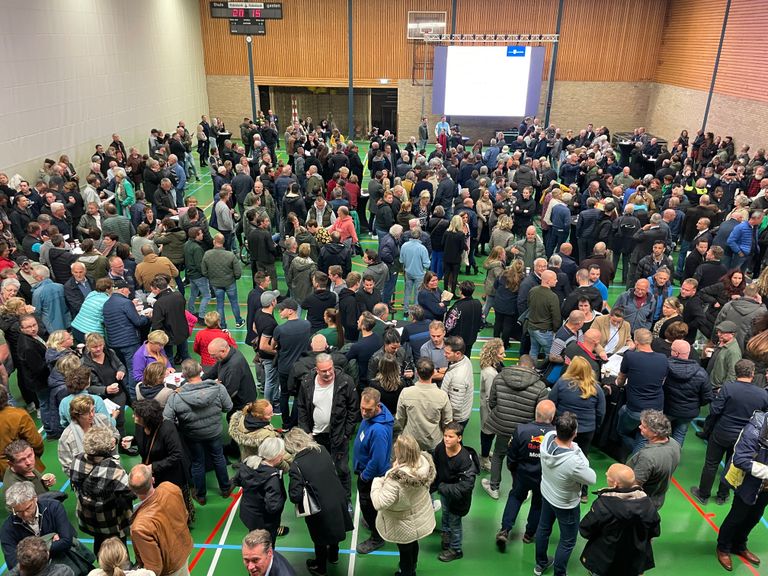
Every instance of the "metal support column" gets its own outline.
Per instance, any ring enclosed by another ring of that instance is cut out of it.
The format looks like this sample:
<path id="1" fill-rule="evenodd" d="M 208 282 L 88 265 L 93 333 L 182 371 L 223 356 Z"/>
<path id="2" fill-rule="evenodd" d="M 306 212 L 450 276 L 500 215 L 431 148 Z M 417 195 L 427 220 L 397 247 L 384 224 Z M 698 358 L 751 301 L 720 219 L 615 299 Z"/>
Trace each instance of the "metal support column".
<path id="1" fill-rule="evenodd" d="M 549 70 L 547 95 L 544 124 L 545 127 L 549 126 L 550 122 L 550 116 L 554 89 L 556 62 L 557 58 L 562 19 L 564 0 L 559 0 L 556 24 L 556 29 L 555 34 L 557 35 L 558 39 L 553 45 Z"/>
<path id="2" fill-rule="evenodd" d="M 353 76 L 354 76 L 353 67 L 353 0 L 347 0 L 347 4 L 348 20 L 347 24 L 348 28 L 348 125 L 347 138 L 353 139 L 355 135 L 354 132 L 354 99 Z"/>
<path id="3" fill-rule="evenodd" d="M 717 76 L 723 45 L 729 14 L 731 4 L 731 0 L 727 0 L 723 20 L 716 58 L 714 64 L 710 87 L 708 93 L 707 100 L 702 123 L 701 130 L 704 131 L 706 127 Z"/>
<path id="4" fill-rule="evenodd" d="M 248 54 L 249 74 L 249 81 L 250 89 L 252 114 L 251 119 L 255 122 L 258 116 L 257 117 L 256 95 L 255 90 L 254 73 L 252 49 L 252 42 L 253 40 L 251 36 L 246 36 L 246 46 Z"/>

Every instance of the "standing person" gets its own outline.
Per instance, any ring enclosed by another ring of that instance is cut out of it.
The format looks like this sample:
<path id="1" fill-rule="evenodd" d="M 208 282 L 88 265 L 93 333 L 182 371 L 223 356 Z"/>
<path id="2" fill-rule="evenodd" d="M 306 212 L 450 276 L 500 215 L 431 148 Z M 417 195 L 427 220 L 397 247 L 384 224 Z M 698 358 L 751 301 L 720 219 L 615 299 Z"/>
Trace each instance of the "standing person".
<path id="1" fill-rule="evenodd" d="M 358 402 L 354 380 L 334 365 L 333 358 L 328 354 L 319 354 L 315 360 L 315 367 L 301 382 L 296 403 L 298 407 L 298 426 L 307 433 L 311 434 L 318 443 L 326 448 L 333 458 L 339 477 L 349 498 L 351 494 L 351 484 L 348 463 L 349 440 L 353 433 L 356 422 L 357 406 Z"/>
<path id="2" fill-rule="evenodd" d="M 675 439 L 670 438 L 671 426 L 668 418 L 660 410 L 644 410 L 641 414 L 640 432 L 647 441 L 644 447 L 633 454 L 626 463 L 633 469 L 637 482 L 651 499 L 655 507 L 659 509 L 663 506 L 666 493 L 669 487 L 670 480 L 680 461 L 680 446 Z"/>
<path id="3" fill-rule="evenodd" d="M 652 333 L 646 329 L 637 329 L 634 336 L 635 350 L 629 350 L 624 353 L 619 374 L 616 380 L 616 386 L 626 386 L 627 403 L 619 409 L 618 420 L 618 431 L 628 451 L 633 452 L 639 449 L 646 441 L 638 433 L 641 412 L 646 409 L 662 410 L 664 406 L 663 384 L 668 372 L 668 358 L 663 354 L 655 352 L 651 349 Z"/>
<path id="4" fill-rule="evenodd" d="M 458 276 L 463 252 L 465 248 L 465 241 L 464 226 L 462 218 L 457 215 L 452 218 L 448 227 L 443 236 L 443 259 L 444 281 L 444 290 L 455 293 L 458 281 Z"/>
<path id="5" fill-rule="evenodd" d="M 273 542 L 280 536 L 288 534 L 289 528 L 280 524 L 281 517 L 287 498 L 282 477 L 283 472 L 282 464 L 285 454 L 284 441 L 277 437 L 267 437 L 260 443 L 257 456 L 249 456 L 241 464 L 236 475 L 233 479 L 234 484 L 242 486 L 242 504 L 238 516 L 249 530 L 264 529 L 269 532 Z"/>
<path id="6" fill-rule="evenodd" d="M 483 324 L 482 305 L 479 300 L 473 298 L 475 287 L 473 281 L 465 280 L 458 285 L 461 296 L 448 311 L 445 318 L 446 331 L 448 336 L 457 336 L 463 339 L 468 354 L 470 354 L 477 339 L 478 334 Z"/>
<path id="7" fill-rule="evenodd" d="M 632 469 L 622 464 L 612 464 L 606 472 L 607 487 L 597 492 L 598 496 L 589 512 L 581 519 L 578 532 L 588 541 L 581 555 L 581 562 L 591 573 L 609 576 L 638 576 L 655 566 L 652 548 L 652 539 L 660 535 L 660 517 L 654 505 L 638 486 Z"/>
<path id="8" fill-rule="evenodd" d="M 557 275 L 548 269 L 541 273 L 541 284 L 531 289 L 528 296 L 528 330 L 531 340 L 531 356 L 536 362 L 540 349 L 545 357 L 549 356 L 554 334 L 560 327 L 562 322 L 560 310 L 560 302 L 553 290 L 557 283 Z"/>
<path id="9" fill-rule="evenodd" d="M 278 254 L 278 249 L 273 239 L 271 231 L 271 223 L 269 218 L 264 212 L 256 217 L 256 225 L 248 234 L 247 240 L 251 258 L 251 266 L 252 270 L 259 271 L 269 276 L 271 280 L 271 286 L 273 290 L 277 290 L 277 275 L 275 264 Z"/>
<path id="10" fill-rule="evenodd" d="M 292 576 L 296 576 L 296 572 L 286 558 L 273 549 L 273 544 L 269 532 L 265 530 L 253 530 L 246 535 L 242 543 L 242 559 L 249 576 Z"/>
<path id="11" fill-rule="evenodd" d="M 452 406 L 453 420 L 462 425 L 462 432 L 468 423 L 471 415 L 474 393 L 474 381 L 472 364 L 470 358 L 466 354 L 467 350 L 461 337 L 457 336 L 445 338 L 445 357 L 448 362 L 448 368 L 443 377 L 442 387 L 448 394 Z"/>
<path id="12" fill-rule="evenodd" d="M 565 372 L 552 388 L 548 397 L 556 404 L 558 414 L 570 412 L 576 415 L 579 425 L 578 433 L 575 440 L 584 454 L 588 457 L 595 433 L 602 423 L 606 410 L 606 403 L 604 393 L 595 376 L 594 371 L 586 359 L 577 356 L 573 358 Z M 581 495 L 581 503 L 587 503 L 587 490 L 583 485 Z"/>
<path id="13" fill-rule="evenodd" d="M 760 565 L 760 558 L 747 548 L 749 534 L 760 521 L 768 502 L 768 492 L 765 488 L 765 483 L 768 478 L 768 422 L 765 411 L 756 411 L 742 430 L 735 445 L 732 466 L 740 470 L 745 477 L 736 490 L 731 509 L 721 525 L 717 542 L 716 554 L 719 562 L 728 572 L 733 569 L 731 554 L 736 554 L 754 566 Z"/>
<path id="14" fill-rule="evenodd" d="M 346 495 L 336 473 L 333 461 L 325 448 L 316 443 L 312 438 L 298 428 L 293 428 L 285 437 L 286 450 L 294 455 L 289 472 L 290 477 L 288 493 L 290 499 L 299 509 L 303 504 L 305 490 L 316 498 L 320 511 L 304 518 L 315 549 L 315 558 L 306 560 L 307 570 L 314 576 L 325 576 L 328 562 L 337 564 L 339 556 L 339 543 L 346 539 L 346 532 L 353 530 L 353 522 L 347 507 Z"/>
<path id="15" fill-rule="evenodd" d="M 489 403 L 490 392 L 494 378 L 502 370 L 505 353 L 505 349 L 501 340 L 497 338 L 493 338 L 485 342 L 479 356 L 479 361 L 481 372 L 480 401 L 480 419 L 481 427 L 480 438 L 481 442 L 480 465 L 482 471 L 491 471 L 490 454 L 495 435 L 488 424 L 488 418 L 490 410 Z"/>
<path id="16" fill-rule="evenodd" d="M 536 405 L 547 397 L 548 389 L 546 384 L 535 369 L 533 359 L 528 355 L 521 355 L 518 365 L 504 367 L 499 374 L 492 382 L 488 402 L 489 407 L 488 422 L 489 430 L 496 435 L 494 454 L 491 458 L 491 476 L 482 480 L 481 485 L 491 498 L 498 499 L 502 473 L 502 466 L 510 440 L 518 425 L 530 422 L 535 416 Z"/>
<path id="17" fill-rule="evenodd" d="M 208 353 L 216 363 L 206 369 L 204 375 L 207 380 L 215 380 L 223 384 L 232 400 L 233 406 L 232 410 L 240 410 L 247 404 L 256 400 L 257 393 L 255 381 L 249 363 L 238 349 L 223 338 L 214 338 L 208 346 Z"/>
<path id="18" fill-rule="evenodd" d="M 382 547 L 385 543 L 378 531 L 376 523 L 377 512 L 371 498 L 371 488 L 374 478 L 382 477 L 390 467 L 390 459 L 393 442 L 393 429 L 394 417 L 382 403 L 379 391 L 373 388 L 364 388 L 360 398 L 360 410 L 362 421 L 354 441 L 353 456 L 354 473 L 358 476 L 357 486 L 361 512 L 371 532 L 370 538 L 358 544 L 356 551 L 360 554 L 367 554 Z"/>
<path id="19" fill-rule="evenodd" d="M 430 267 L 430 258 L 427 249 L 421 241 L 421 232 L 418 228 L 410 232 L 410 237 L 400 249 L 400 254 L 399 259 L 403 266 L 405 278 L 405 288 L 403 306 L 406 316 L 409 304 L 416 303 L 416 293 L 418 286 L 422 283 L 425 273 Z"/>
<path id="20" fill-rule="evenodd" d="M 709 380 L 714 392 L 717 392 L 723 384 L 736 378 L 735 371 L 735 366 L 742 357 L 742 353 L 735 335 L 738 329 L 735 323 L 730 320 L 723 320 L 715 329 L 718 340 L 718 344 L 711 356 L 707 365 L 707 369 L 709 376 Z"/>
<path id="21" fill-rule="evenodd" d="M 288 387 L 288 381 L 292 366 L 309 347 L 311 335 L 311 326 L 309 321 L 298 318 L 297 311 L 300 305 L 292 298 L 287 298 L 277 305 L 280 317 L 285 321 L 273 330 L 273 339 L 276 350 L 276 358 L 278 378 L 280 387 L 280 408 L 284 428 L 289 428 L 296 425 L 298 408 L 295 402 L 292 413 L 289 405 L 290 395 Z"/>
<path id="22" fill-rule="evenodd" d="M 585 484 L 590 485 L 596 482 L 596 472 L 590 468 L 588 460 L 574 440 L 578 432 L 576 415 L 566 411 L 555 421 L 555 430 L 545 434 L 540 450 L 542 474 L 541 490 L 542 494 L 542 513 L 535 537 L 536 545 L 536 563 L 533 574 L 539 576 L 550 566 L 554 564 L 554 575 L 565 576 L 569 559 L 575 545 L 578 533 L 581 485 Z M 554 558 L 549 557 L 547 553 L 551 531 L 556 520 L 559 526 L 560 537 Z"/>
<path id="23" fill-rule="evenodd" d="M 192 538 L 187 526 L 188 516 L 180 488 L 171 482 L 162 482 L 153 487 L 153 471 L 151 466 L 140 464 L 132 469 L 129 476 L 129 486 L 141 503 L 131 519 L 131 534 L 137 565 L 153 571 L 158 576 L 188 576 L 188 558 L 193 546 Z"/>
<path id="24" fill-rule="evenodd" d="M 668 416 L 672 427 L 671 436 L 682 448 L 690 422 L 699 415 L 700 409 L 711 402 L 712 396 L 712 389 L 705 369 L 700 365 L 698 361 L 690 358 L 691 345 L 685 340 L 674 340 L 671 345 L 671 355 L 668 361 L 668 373 L 663 386 L 664 398 L 664 414 Z"/>
<path id="25" fill-rule="evenodd" d="M 429 133 L 427 121 L 427 117 L 422 117 L 421 122 L 418 128 L 418 151 L 425 150 L 429 139 Z"/>
<path id="26" fill-rule="evenodd" d="M 224 305 L 225 296 L 228 297 L 235 319 L 236 328 L 242 328 L 246 323 L 241 316 L 237 290 L 237 281 L 242 275 L 242 268 L 238 257 L 232 252 L 224 249 L 224 236 L 218 233 L 213 239 L 213 248 L 205 253 L 200 264 L 200 269 L 203 277 L 207 278 L 216 295 L 216 305 L 221 321 L 221 327 L 226 330 L 227 326 Z"/>
<path id="27" fill-rule="evenodd" d="M 186 321 L 186 306 L 183 294 L 178 291 L 173 291 L 169 285 L 169 279 L 163 275 L 158 275 L 151 282 L 151 292 L 156 298 L 152 314 L 152 331 L 161 330 L 168 336 L 168 342 L 165 346 L 166 355 L 172 358 L 177 365 L 189 357 L 188 347 L 189 327 Z M 173 356 L 174 345 L 176 349 L 176 355 Z"/>
<path id="28" fill-rule="evenodd" d="M 196 491 L 194 498 L 201 506 L 206 504 L 206 459 L 210 458 L 213 463 L 222 497 L 227 499 L 232 491 L 232 485 L 229 479 L 221 442 L 221 413 L 232 410 L 232 401 L 225 387 L 212 380 L 201 379 L 202 368 L 196 360 L 188 359 L 183 362 L 181 367 L 182 375 L 186 383 L 168 398 L 164 411 L 164 418 L 177 421 L 180 433 L 186 440 L 191 456 L 191 474 Z"/>
<path id="29" fill-rule="evenodd" d="M 546 434 L 554 430 L 552 423 L 556 410 L 554 403 L 549 400 L 542 400 L 536 406 L 535 418 L 532 422 L 518 425 L 509 442 L 507 453 L 507 465 L 513 477 L 513 487 L 509 493 L 502 517 L 501 527 L 496 536 L 496 544 L 500 552 L 505 552 L 510 532 L 515 523 L 520 510 L 529 493 L 531 494 L 531 503 L 522 540 L 526 544 L 532 543 L 540 520 L 542 502 L 541 491 L 541 465 L 540 456 L 541 442 Z"/>
<path id="30" fill-rule="evenodd" d="M 385 475 L 374 479 L 371 490 L 372 501 L 378 513 L 376 520 L 376 526 L 383 540 L 397 544 L 400 554 L 399 568 L 401 576 L 415 576 L 419 549 L 418 540 L 432 533 L 435 527 L 434 512 L 429 494 L 429 487 L 435 479 L 435 467 L 429 454 L 422 452 L 416 440 L 411 436 L 403 433 L 396 441 L 393 448 L 395 459 L 392 466 Z"/>
<path id="31" fill-rule="evenodd" d="M 184 267 L 186 271 L 185 279 L 190 285 L 190 296 L 187 302 L 187 310 L 198 317 L 199 324 L 205 315 L 210 298 L 210 287 L 209 280 L 203 273 L 201 267 L 205 252 L 203 241 L 204 236 L 202 229 L 193 225 L 188 231 L 189 237 L 184 246 Z M 199 295 L 200 299 L 199 307 L 196 311 L 195 305 Z"/>
<path id="32" fill-rule="evenodd" d="M 438 556 L 439 561 L 448 562 L 463 558 L 462 543 L 462 528 L 461 519 L 469 513 L 476 476 L 479 472 L 479 462 L 476 462 L 477 456 L 473 449 L 462 446 L 463 427 L 458 422 L 450 422 L 444 429 L 442 442 L 435 447 L 434 458 L 436 473 L 433 489 L 439 494 L 442 512 L 441 534 L 442 538 L 442 551 Z"/>
<path id="33" fill-rule="evenodd" d="M 260 301 L 261 307 L 254 317 L 253 324 L 256 336 L 253 341 L 253 346 L 257 354 L 257 358 L 264 370 L 263 390 L 265 399 L 271 403 L 276 414 L 281 414 L 280 401 L 280 392 L 276 362 L 276 344 L 273 337 L 274 332 L 278 325 L 274 317 L 274 310 L 280 293 L 276 291 L 268 291 L 261 294 Z"/>
<path id="34" fill-rule="evenodd" d="M 691 488 L 690 492 L 700 503 L 707 504 L 712 486 L 715 480 L 719 465 L 724 455 L 726 462 L 730 461 L 735 443 L 742 429 L 748 422 L 754 411 L 768 411 L 768 391 L 753 385 L 755 366 L 751 360 L 743 359 L 737 362 L 735 368 L 735 380 L 725 382 L 713 399 L 710 409 L 710 418 L 714 420 L 708 442 L 704 465 L 702 469 L 699 485 Z M 730 489 L 723 476 L 719 483 L 716 502 L 723 505 L 727 500 Z"/>

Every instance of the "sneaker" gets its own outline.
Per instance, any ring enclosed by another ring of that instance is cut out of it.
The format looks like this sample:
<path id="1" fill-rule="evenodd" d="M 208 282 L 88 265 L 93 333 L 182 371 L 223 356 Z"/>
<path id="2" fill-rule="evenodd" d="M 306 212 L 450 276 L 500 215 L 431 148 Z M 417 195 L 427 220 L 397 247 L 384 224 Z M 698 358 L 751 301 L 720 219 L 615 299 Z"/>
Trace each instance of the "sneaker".
<path id="1" fill-rule="evenodd" d="M 525 544 L 529 544 L 534 542 L 535 536 L 534 534 L 530 534 L 524 533 L 523 537 L 522 538 L 522 542 Z"/>
<path id="2" fill-rule="evenodd" d="M 240 321 L 236 322 L 236 328 L 242 328 L 244 325 L 245 327 L 245 320 L 241 319 Z"/>
<path id="3" fill-rule="evenodd" d="M 385 543 L 382 539 L 369 538 L 369 539 L 362 542 L 358 544 L 356 548 L 356 552 L 363 555 L 368 554 L 383 547 Z"/>
<path id="4" fill-rule="evenodd" d="M 438 560 L 445 562 L 449 562 L 463 558 L 463 552 L 460 550 L 455 550 L 450 549 L 444 550 L 438 555 Z"/>
<path id="5" fill-rule="evenodd" d="M 552 566 L 554 562 L 554 558 L 549 558 L 546 564 L 543 566 L 537 564 L 534 568 L 533 573 L 536 576 L 540 576 Z"/>
<path id="6" fill-rule="evenodd" d="M 700 504 L 705 505 L 709 502 L 709 498 L 702 495 L 698 486 L 692 486 L 689 491 L 690 493 Z"/>
<path id="7" fill-rule="evenodd" d="M 480 468 L 482 472 L 489 472 L 491 469 L 491 462 L 489 457 L 481 457 L 480 460 Z"/>
<path id="8" fill-rule="evenodd" d="M 497 532 L 496 537 L 496 545 L 500 552 L 505 552 L 508 539 L 508 531 L 503 529 L 502 529 Z"/>
<path id="9" fill-rule="evenodd" d="M 482 487 L 491 498 L 495 500 L 499 500 L 499 492 L 498 488 L 494 488 L 491 486 L 490 479 L 486 478 L 482 478 L 481 483 Z"/>

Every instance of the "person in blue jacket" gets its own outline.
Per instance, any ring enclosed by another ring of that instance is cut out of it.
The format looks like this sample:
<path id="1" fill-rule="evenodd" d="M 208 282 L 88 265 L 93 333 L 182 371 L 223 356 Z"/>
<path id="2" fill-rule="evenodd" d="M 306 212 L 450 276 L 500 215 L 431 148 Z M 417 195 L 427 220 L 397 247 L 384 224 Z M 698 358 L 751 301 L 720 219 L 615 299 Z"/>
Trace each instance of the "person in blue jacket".
<path id="1" fill-rule="evenodd" d="M 371 531 L 371 537 L 357 546 L 357 554 L 367 554 L 382 547 L 385 543 L 376 528 L 377 513 L 372 502 L 370 492 L 374 478 L 383 476 L 390 467 L 390 457 L 393 445 L 393 436 L 394 418 L 387 408 L 381 402 L 380 391 L 369 387 L 363 390 L 360 399 L 360 409 L 362 420 L 354 442 L 353 453 L 353 463 L 354 471 L 358 478 L 357 486 L 361 512 Z"/>
<path id="2" fill-rule="evenodd" d="M 732 231 L 728 237 L 727 243 L 732 253 L 730 268 L 740 268 L 745 271 L 751 268 L 752 261 L 755 255 L 759 253 L 759 248 L 758 239 L 763 218 L 763 211 L 754 211 L 747 222 L 743 222 L 737 225 Z"/>

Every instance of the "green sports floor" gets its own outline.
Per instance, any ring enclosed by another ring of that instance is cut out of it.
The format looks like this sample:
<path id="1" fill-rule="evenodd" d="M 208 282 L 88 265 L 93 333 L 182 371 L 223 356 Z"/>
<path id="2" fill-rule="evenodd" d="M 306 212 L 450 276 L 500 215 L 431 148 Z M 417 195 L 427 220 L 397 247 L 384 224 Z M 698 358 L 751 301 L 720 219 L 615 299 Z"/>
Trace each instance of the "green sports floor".
<path id="1" fill-rule="evenodd" d="M 653 543 L 657 568 L 649 573 L 664 575 L 703 575 L 724 573 L 715 556 L 715 544 L 718 529 L 730 506 L 716 506 L 713 500 L 703 508 L 689 496 L 689 487 L 697 484 L 704 458 L 705 445 L 691 429 L 684 448 L 683 456 L 662 510 L 662 533 Z M 524 545 L 521 540 L 528 504 L 524 504 L 505 554 L 498 553 L 494 542 L 511 482 L 509 473 L 504 471 L 500 500 L 494 501 L 483 491 L 478 478 L 470 514 L 463 520 L 464 540 L 464 558 L 447 565 L 436 560 L 440 550 L 440 537 L 438 531 L 420 542 L 418 573 L 423 576 L 460 572 L 468 575 L 491 574 L 531 574 L 534 566 L 534 544 Z M 190 570 L 193 576 L 220 574 L 245 574 L 240 555 L 240 543 L 247 531 L 238 516 L 239 492 L 226 499 L 219 497 L 214 475 L 208 473 L 209 498 L 206 506 L 197 506 L 197 518 L 192 534 L 196 546 L 190 557 Z M 359 509 L 355 506 L 355 529 L 342 544 L 340 560 L 337 566 L 329 565 L 329 574 L 336 576 L 388 576 L 397 569 L 397 548 L 391 544 L 370 555 L 360 556 L 354 553 L 355 545 L 368 537 L 370 533 L 361 525 Z M 305 561 L 313 556 L 312 544 L 303 520 L 296 517 L 289 503 L 283 514 L 283 524 L 290 526 L 290 534 L 277 540 L 277 548 L 294 566 L 299 574 L 307 574 Z M 764 518 L 751 533 L 750 548 L 768 564 L 768 521 Z M 43 460 L 49 472 L 56 474 L 58 487 L 67 491 L 69 485 L 58 463 L 55 441 L 47 441 Z M 190 183 L 187 194 L 197 196 L 201 206 L 210 206 L 213 186 L 204 168 L 199 182 Z M 613 461 L 594 448 L 589 459 L 597 472 L 597 488 L 605 486 L 605 470 Z M 492 336 L 491 329 L 484 329 L 472 352 L 476 391 L 479 395 L 480 372 L 477 357 L 484 341 Z M 475 407 L 464 442 L 479 449 L 479 409 Z M 242 314 L 245 315 L 245 303 L 251 284 L 249 268 L 238 284 Z M 580 538 L 570 562 L 569 574 L 585 574 L 578 557 L 585 543 Z M 762 572 L 734 557 L 734 574 L 757 574 Z M 232 334 L 247 358 L 252 358 L 253 351 L 242 343 L 245 329 L 232 329 Z M 74 493 L 65 503 L 71 522 L 76 526 Z M 519 348 L 514 343 L 507 353 L 506 364 L 515 364 Z M 140 460 L 123 456 L 124 466 L 128 469 Z M 614 301 L 622 287 L 610 288 L 610 302 Z M 364 247 L 376 247 L 376 240 L 361 238 Z M 365 266 L 358 256 L 353 263 L 353 268 L 359 271 Z M 483 273 L 471 277 L 479 286 L 481 296 Z M 401 277 L 398 283 L 398 299 L 402 302 L 403 281 Z M 553 553 L 558 531 L 556 527 L 549 550 Z M 232 312 L 227 304 L 228 324 L 234 326 Z M 279 280 L 279 289 L 284 292 L 286 287 L 282 275 Z M 127 419 L 128 434 L 133 429 L 130 415 Z M 8 570 L 0 561 L 0 576 Z M 87 535 L 82 535 L 85 542 L 91 542 Z M 209 309 L 216 309 L 214 300 Z M 589 509 L 584 505 L 582 515 Z"/>

